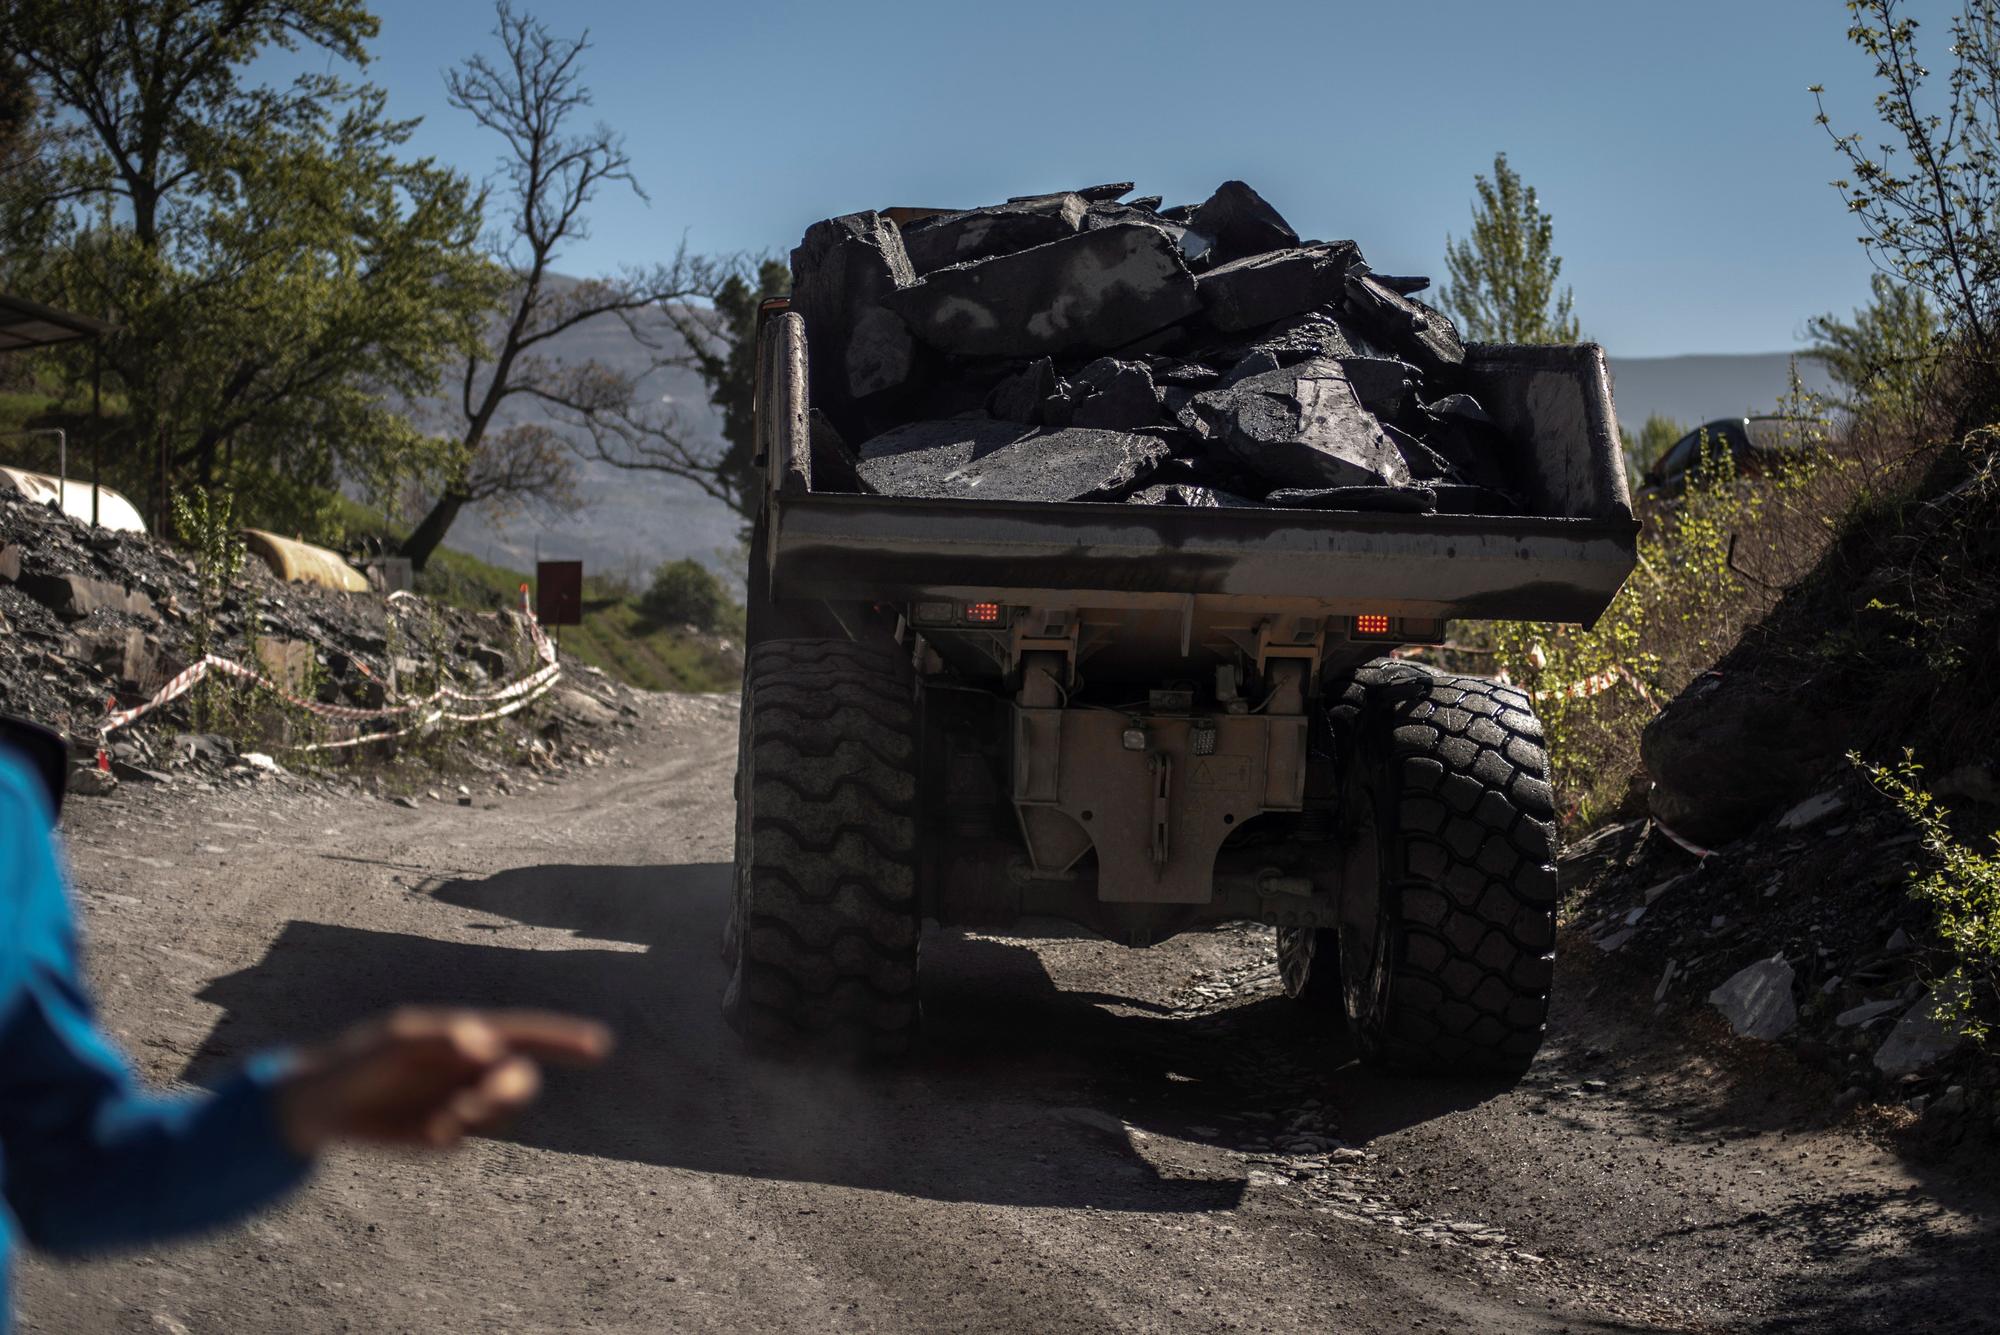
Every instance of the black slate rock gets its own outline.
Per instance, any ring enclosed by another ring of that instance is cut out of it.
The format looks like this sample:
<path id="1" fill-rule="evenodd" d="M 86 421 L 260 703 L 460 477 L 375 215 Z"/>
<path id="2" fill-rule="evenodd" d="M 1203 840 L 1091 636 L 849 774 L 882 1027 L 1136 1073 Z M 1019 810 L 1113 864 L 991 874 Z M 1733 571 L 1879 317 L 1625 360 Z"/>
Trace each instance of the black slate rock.
<path id="1" fill-rule="evenodd" d="M 1148 368 L 1144 364 L 1107 357 L 1098 359 L 1078 373 L 1072 388 L 1083 392 L 1075 400 L 1069 424 L 1078 427 L 1135 430 L 1160 424 L 1162 420 L 1161 404 Z"/>
<path id="2" fill-rule="evenodd" d="M 1466 355 L 1455 326 L 1441 312 L 1399 293 L 1373 275 L 1351 273 L 1347 276 L 1345 310 L 1371 338 L 1378 339 L 1430 374 L 1449 373 L 1462 365 Z"/>
<path id="3" fill-rule="evenodd" d="M 1296 247 L 1300 237 L 1273 207 L 1245 182 L 1232 180 L 1224 184 L 1188 218 L 1183 248 L 1189 262 L 1209 267 L 1272 251 Z"/>
<path id="4" fill-rule="evenodd" d="M 895 225 L 871 210 L 813 224 L 791 256 L 793 287 L 791 309 L 803 317 L 811 348 L 810 366 L 811 398 L 845 430 L 851 420 L 848 405 L 899 390 L 911 376 L 915 358 L 915 343 L 901 318 L 881 305 L 882 299 L 916 279 Z"/>
<path id="5" fill-rule="evenodd" d="M 1114 226 L 1129 225 L 1148 226 L 1157 229 L 1179 248 L 1183 244 L 1187 230 L 1185 224 L 1162 218 L 1152 211 L 1115 203 L 1090 204 L 1082 224 L 1083 230 L 1099 230 Z"/>
<path id="6" fill-rule="evenodd" d="M 1426 290 L 1431 286 L 1431 279 L 1426 276 L 1401 276 L 1373 273 L 1372 276 L 1379 282 L 1400 295 L 1408 297 Z"/>
<path id="7" fill-rule="evenodd" d="M 1373 342 L 1331 309 L 1320 309 L 1278 321 L 1255 333 L 1252 342 L 1231 344 L 1230 355 L 1239 358 L 1252 348 L 1270 351 L 1282 366 L 1314 357 L 1339 358 L 1393 355 L 1389 349 Z"/>
<path id="8" fill-rule="evenodd" d="M 1087 232 L 1019 252 L 940 270 L 887 294 L 883 304 L 904 319 L 918 340 L 943 351 L 966 356 L 1032 358 L 1082 348 L 1119 348 L 1184 319 L 1200 309 L 1194 282 L 1170 240 L 1155 227 L 1126 224 Z"/>
<path id="9" fill-rule="evenodd" d="M 1418 374 L 1416 368 L 1396 358 L 1356 357 L 1336 357 L 1352 384 L 1362 405 L 1379 416 L 1392 416 L 1400 412 Z"/>
<path id="10" fill-rule="evenodd" d="M 1044 402 L 1062 393 L 1062 384 L 1050 359 L 1041 358 L 999 383 L 988 396 L 986 410 L 992 418 L 1032 425 L 1044 424 Z"/>
<path id="11" fill-rule="evenodd" d="M 1198 394 L 1193 405 L 1209 423 L 1212 436 L 1239 465 L 1277 487 L 1316 489 L 1349 486 L 1403 486 L 1412 481 L 1406 464 L 1375 418 L 1362 407 L 1338 362 L 1317 358 L 1291 368 L 1282 368 L 1250 377 L 1231 386 Z"/>
<path id="12" fill-rule="evenodd" d="M 1144 483 L 1170 452 L 1168 444 L 1152 436 L 1106 430 L 1036 428 L 986 419 L 908 423 L 864 443 L 858 470 L 861 480 L 882 494 L 922 498 L 1053 502 L 1118 499 Z"/>
<path id="13" fill-rule="evenodd" d="M 1197 290 L 1210 325 L 1223 332 L 1244 332 L 1342 300 L 1346 277 L 1359 255 L 1352 243 L 1333 244 L 1276 251 L 1216 265 L 1197 276 Z"/>
<path id="14" fill-rule="evenodd" d="M 914 273 L 920 276 L 954 265 L 1027 249 L 1071 236 L 1081 229 L 1089 206 L 1081 196 L 1073 193 L 1010 202 L 1004 205 L 942 215 L 903 228 L 903 241 Z"/>

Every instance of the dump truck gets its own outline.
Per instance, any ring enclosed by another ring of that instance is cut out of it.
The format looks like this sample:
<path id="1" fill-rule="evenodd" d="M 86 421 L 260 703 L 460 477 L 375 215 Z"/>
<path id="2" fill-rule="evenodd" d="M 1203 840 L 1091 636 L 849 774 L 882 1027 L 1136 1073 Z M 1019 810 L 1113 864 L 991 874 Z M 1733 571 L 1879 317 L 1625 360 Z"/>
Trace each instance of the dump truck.
<path id="1" fill-rule="evenodd" d="M 755 458 L 763 485 L 751 546 L 725 1015 L 751 1041 L 809 1052 L 902 1054 L 918 1036 L 920 937 L 925 923 L 989 931 L 1052 916 L 1137 947 L 1225 922 L 1273 926 L 1283 991 L 1350 1034 L 1367 1060 L 1412 1071 L 1521 1071 L 1544 1034 L 1554 963 L 1557 839 L 1545 739 L 1530 697 L 1516 684 L 1442 671 L 1401 656 L 1406 647 L 1441 644 L 1454 620 L 1595 621 L 1634 566 L 1636 534 L 1603 352 L 1597 346 L 1467 346 L 1463 374 L 1500 428 L 1528 446 L 1527 513 L 1491 516 L 932 498 L 835 492 L 813 484 L 806 324 L 781 301 L 767 304 L 758 335 Z"/>

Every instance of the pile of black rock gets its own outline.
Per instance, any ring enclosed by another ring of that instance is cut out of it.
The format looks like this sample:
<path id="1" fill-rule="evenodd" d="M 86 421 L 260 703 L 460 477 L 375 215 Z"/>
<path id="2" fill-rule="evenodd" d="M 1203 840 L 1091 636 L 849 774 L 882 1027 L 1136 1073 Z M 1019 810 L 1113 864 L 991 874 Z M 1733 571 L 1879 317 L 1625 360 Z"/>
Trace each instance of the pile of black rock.
<path id="1" fill-rule="evenodd" d="M 1131 183 L 1014 199 L 992 207 L 914 217 L 862 212 L 814 224 L 793 254 L 793 310 L 803 316 L 809 343 L 813 489 L 938 498 L 1495 513 L 1520 511 L 1518 447 L 1466 390 L 1464 346 L 1448 318 L 1413 297 L 1429 280 L 1374 274 L 1352 241 L 1306 242 L 1250 186 L 1231 180 L 1199 206 L 1162 207 L 1159 197 L 1126 199 Z"/>

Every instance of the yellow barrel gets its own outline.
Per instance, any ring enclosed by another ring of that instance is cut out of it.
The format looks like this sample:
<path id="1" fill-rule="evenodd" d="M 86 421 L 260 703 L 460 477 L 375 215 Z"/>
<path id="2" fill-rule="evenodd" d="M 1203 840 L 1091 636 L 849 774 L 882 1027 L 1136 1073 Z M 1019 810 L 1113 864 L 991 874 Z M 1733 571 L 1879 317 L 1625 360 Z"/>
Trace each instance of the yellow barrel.
<path id="1" fill-rule="evenodd" d="M 248 551 L 263 561 L 281 579 L 287 582 L 303 582 L 330 589 L 349 592 L 367 592 L 369 587 L 366 577 L 333 551 L 264 531 L 245 528 L 244 537 Z"/>

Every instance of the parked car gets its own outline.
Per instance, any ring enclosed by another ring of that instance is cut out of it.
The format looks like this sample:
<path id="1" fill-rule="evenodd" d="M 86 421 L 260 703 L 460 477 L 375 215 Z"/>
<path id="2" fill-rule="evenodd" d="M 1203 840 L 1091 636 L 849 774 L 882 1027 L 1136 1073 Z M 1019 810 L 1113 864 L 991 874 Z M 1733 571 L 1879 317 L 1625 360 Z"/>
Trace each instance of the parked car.
<path id="1" fill-rule="evenodd" d="M 1642 491 L 1669 497 L 1684 494 L 1690 482 L 1700 477 L 1704 459 L 1703 442 L 1708 441 L 1708 458 L 1718 458 L 1720 451 L 1727 450 L 1739 477 L 1768 471 L 1775 463 L 1803 452 L 1809 440 L 1824 435 L 1825 424 L 1811 419 L 1773 415 L 1716 419 L 1702 425 L 1673 444 L 1648 467 L 1642 479 Z"/>

